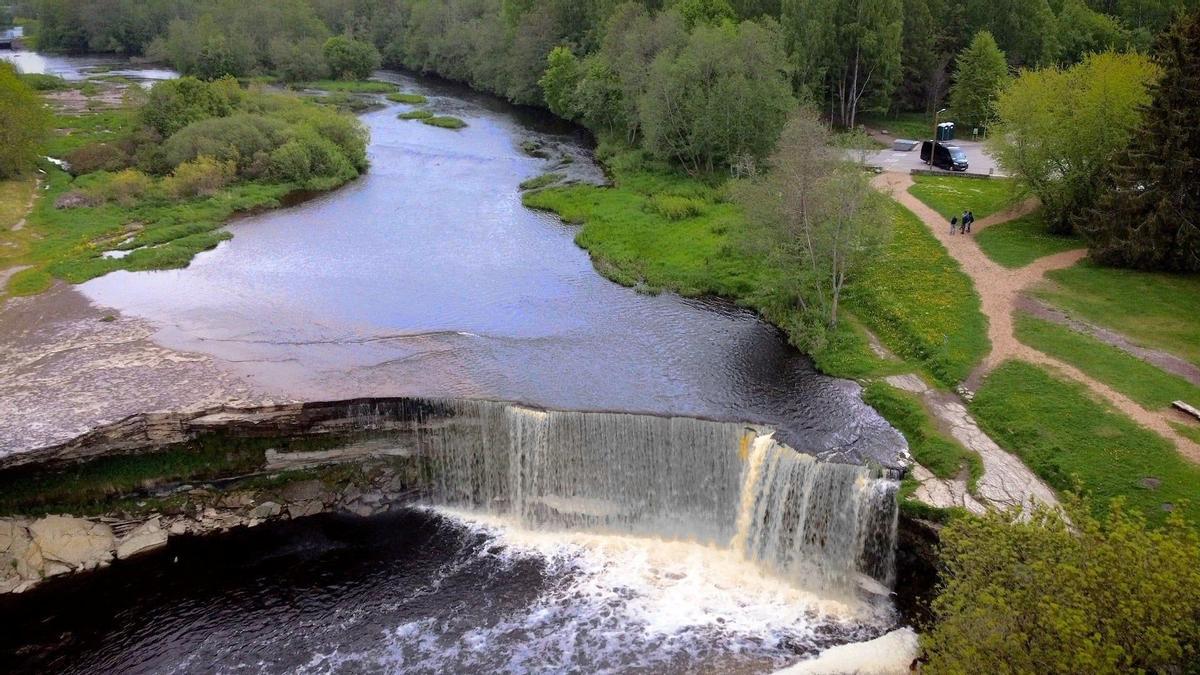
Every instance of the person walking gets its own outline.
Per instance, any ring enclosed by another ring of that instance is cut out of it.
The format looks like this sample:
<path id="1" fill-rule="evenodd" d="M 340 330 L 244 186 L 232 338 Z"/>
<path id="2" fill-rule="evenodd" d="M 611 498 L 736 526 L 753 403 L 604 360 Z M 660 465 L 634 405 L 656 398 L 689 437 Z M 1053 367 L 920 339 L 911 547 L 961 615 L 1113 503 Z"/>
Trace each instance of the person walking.
<path id="1" fill-rule="evenodd" d="M 967 232 L 968 222 L 968 211 L 964 210 L 961 216 L 960 225 L 960 234 L 964 234 Z"/>
<path id="2" fill-rule="evenodd" d="M 952 216 L 950 220 L 950 227 L 949 232 L 951 235 L 955 234 L 958 224 L 958 216 Z"/>
<path id="3" fill-rule="evenodd" d="M 973 225 L 975 218 L 972 211 L 968 209 L 965 221 L 966 223 L 966 232 L 971 233 Z"/>

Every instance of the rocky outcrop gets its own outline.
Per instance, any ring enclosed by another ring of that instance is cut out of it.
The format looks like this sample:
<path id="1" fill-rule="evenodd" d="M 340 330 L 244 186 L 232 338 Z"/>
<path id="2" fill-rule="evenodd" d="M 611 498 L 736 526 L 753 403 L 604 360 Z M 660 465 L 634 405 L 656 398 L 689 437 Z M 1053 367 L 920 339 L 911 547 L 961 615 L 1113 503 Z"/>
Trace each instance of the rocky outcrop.
<path id="1" fill-rule="evenodd" d="M 378 463 L 365 465 L 346 483 L 314 479 L 291 481 L 272 487 L 248 489 L 233 485 L 224 490 L 214 485 L 181 486 L 158 506 L 138 517 L 120 512 L 85 518 L 66 515 L 49 515 L 38 518 L 0 517 L 0 594 L 27 590 L 52 577 L 96 569 L 167 546 L 171 537 L 207 535 L 242 527 L 252 527 L 275 520 L 301 518 L 335 510 L 366 517 L 408 504 L 415 495 L 406 479 L 390 465 Z"/>

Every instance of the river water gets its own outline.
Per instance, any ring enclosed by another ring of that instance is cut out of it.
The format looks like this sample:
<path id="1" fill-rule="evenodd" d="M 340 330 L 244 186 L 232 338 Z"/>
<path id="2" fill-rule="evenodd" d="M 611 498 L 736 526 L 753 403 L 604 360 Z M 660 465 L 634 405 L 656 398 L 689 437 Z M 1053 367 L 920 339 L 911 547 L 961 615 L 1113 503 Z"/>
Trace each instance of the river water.
<path id="1" fill-rule="evenodd" d="M 241 218 L 228 227 L 235 237 L 181 270 L 111 274 L 79 287 L 94 303 L 149 320 L 162 328 L 156 339 L 167 347 L 210 354 L 268 390 L 312 400 L 395 395 L 504 399 L 562 409 L 638 411 L 772 424 L 793 447 L 825 459 L 895 463 L 904 441 L 859 399 L 856 384 L 821 376 L 775 327 L 726 302 L 640 294 L 602 279 L 573 240 L 575 228 L 521 206 L 518 183 L 550 169 L 550 161 L 524 155 L 520 143 L 531 138 L 564 149 L 580 178 L 600 178 L 582 134 L 538 115 L 436 80 L 388 72 L 385 77 L 429 98 L 431 110 L 460 117 L 470 126 L 455 132 L 395 118 L 409 106 L 388 104 L 361 117 L 371 133 L 369 174 L 346 187 L 289 208 Z M 546 534 L 476 513 L 412 510 L 364 521 L 325 517 L 231 534 L 214 542 L 176 542 L 166 551 L 0 604 L 26 627 L 0 638 L 0 650 L 25 669 L 46 672 L 767 672 L 839 643 L 876 637 L 894 624 L 890 606 L 850 599 L 832 600 L 761 571 L 728 551 L 691 543 L 583 532 Z M 44 57 L 43 69 L 74 79 L 92 62 Z"/>

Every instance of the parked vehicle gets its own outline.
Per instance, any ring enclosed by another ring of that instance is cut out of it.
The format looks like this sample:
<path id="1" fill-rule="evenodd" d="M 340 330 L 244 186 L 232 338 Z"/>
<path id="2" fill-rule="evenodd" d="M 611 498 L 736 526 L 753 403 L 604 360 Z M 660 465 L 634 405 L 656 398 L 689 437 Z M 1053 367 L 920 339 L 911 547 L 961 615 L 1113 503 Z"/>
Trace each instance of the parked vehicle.
<path id="1" fill-rule="evenodd" d="M 927 141 L 922 142 L 921 153 L 921 160 L 928 163 L 930 159 L 931 147 L 933 151 L 933 166 L 947 170 L 958 171 L 966 171 L 969 165 L 966 153 L 960 147 L 939 142 Z"/>

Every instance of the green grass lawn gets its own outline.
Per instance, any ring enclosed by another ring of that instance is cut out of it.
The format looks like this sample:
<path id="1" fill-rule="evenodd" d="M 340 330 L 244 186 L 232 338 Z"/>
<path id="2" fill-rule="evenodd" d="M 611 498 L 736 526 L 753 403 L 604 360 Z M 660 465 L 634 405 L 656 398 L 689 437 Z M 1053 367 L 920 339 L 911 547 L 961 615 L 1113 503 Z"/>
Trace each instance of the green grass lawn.
<path id="1" fill-rule="evenodd" d="M 893 238 L 883 255 L 852 284 L 848 300 L 850 308 L 885 344 L 902 358 L 923 365 L 942 383 L 951 386 L 963 380 L 988 351 L 987 322 L 981 311 L 979 298 L 970 280 L 937 240 L 913 213 L 893 202 L 894 224 Z"/>
<path id="2" fill-rule="evenodd" d="M 1086 247 L 1081 237 L 1056 235 L 1049 232 L 1043 219 L 1038 211 L 1017 219 L 988 227 L 977 232 L 975 237 L 980 247 L 989 258 L 1006 268 L 1018 268 L 1029 264 L 1040 258 L 1064 251 Z"/>
<path id="3" fill-rule="evenodd" d="M 877 113 L 859 115 L 858 121 L 871 129 L 884 130 L 898 138 L 904 138 L 912 140 L 927 140 L 933 137 L 933 116 L 925 113 L 899 113 L 892 115 Z M 943 118 L 939 118 L 939 122 L 950 121 Z"/>
<path id="4" fill-rule="evenodd" d="M 1184 275 L 1134 271 L 1100 267 L 1086 262 L 1070 268 L 1049 273 L 1048 277 L 1053 283 L 1045 284 L 1035 291 L 1037 296 L 1089 322 L 1116 330 L 1143 346 L 1163 350 L 1200 365 L 1200 274 Z"/>
<path id="5" fill-rule="evenodd" d="M 965 210 L 971 210 L 977 219 L 982 219 L 1004 209 L 1012 203 L 1015 195 L 1012 180 L 995 178 L 985 179 L 950 176 L 930 176 L 918 175 L 913 177 L 915 184 L 909 188 L 909 192 L 948 220 L 952 216 L 960 215 Z"/>
<path id="6" fill-rule="evenodd" d="M 11 229 L 24 215 L 36 183 L 34 179 L 32 177 L 4 180 L 0 180 L 0 236 Z"/>
<path id="7" fill-rule="evenodd" d="M 584 224 L 575 240 L 590 253 L 599 272 L 621 284 L 646 290 L 669 289 L 685 295 L 719 294 L 754 308 L 793 335 L 798 322 L 793 308 L 782 307 L 772 298 L 786 272 L 768 257 L 751 251 L 743 242 L 746 223 L 740 208 L 727 199 L 726 191 L 660 167 L 644 168 L 630 152 L 611 157 L 607 167 L 617 183 L 612 189 L 583 185 L 543 189 L 523 196 L 527 206 L 555 212 L 566 221 Z M 880 259 L 847 290 L 844 306 L 901 357 L 923 363 L 945 383 L 961 381 L 987 350 L 986 325 L 970 282 L 943 248 L 913 214 L 894 203 L 895 236 Z M 812 356 L 824 372 L 849 377 L 896 372 L 899 364 L 886 362 L 871 354 L 864 333 L 849 317 Z"/>
<path id="8" fill-rule="evenodd" d="M 1066 382 L 1027 362 L 1013 361 L 1003 365 L 986 378 L 969 407 L 983 429 L 1003 447 L 1015 453 L 1036 473 L 1056 489 L 1065 491 L 1079 489 L 1091 495 L 1098 510 L 1103 510 L 1112 498 L 1125 497 L 1129 505 L 1145 513 L 1152 522 L 1162 522 L 1165 516 L 1164 503 L 1181 510 L 1190 521 L 1200 525 L 1200 493 L 1200 468 L 1179 456 L 1171 443 L 1092 398 L 1082 385 Z"/>
<path id="9" fill-rule="evenodd" d="M 1174 400 L 1183 400 L 1200 408 L 1200 389 L 1186 380 L 1166 372 L 1123 351 L 1063 326 L 1037 319 L 1025 314 L 1016 316 L 1016 336 L 1026 344 L 1075 366 L 1090 376 L 1116 389 L 1149 409 L 1167 408 Z"/>
<path id="10" fill-rule="evenodd" d="M 863 388 L 863 400 L 883 416 L 889 423 L 903 434 L 916 461 L 940 478 L 950 479 L 967 470 L 972 486 L 983 473 L 982 463 L 978 454 L 965 448 L 955 440 L 937 429 L 928 412 L 918 396 L 895 388 L 882 381 L 873 381 Z"/>

